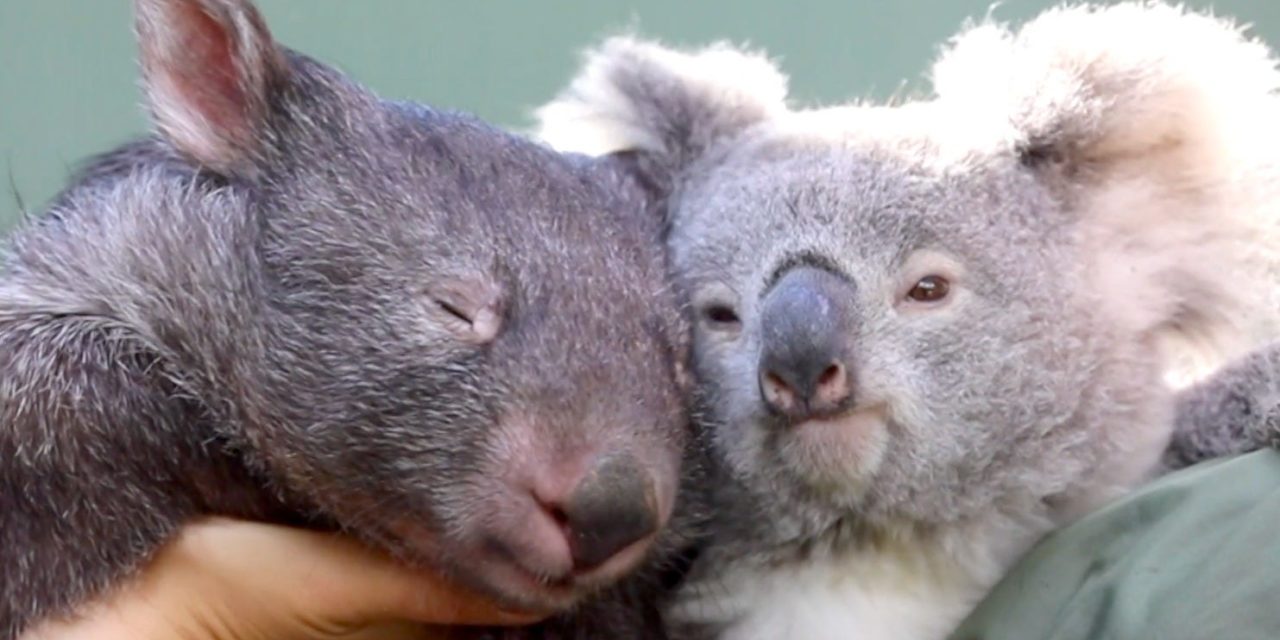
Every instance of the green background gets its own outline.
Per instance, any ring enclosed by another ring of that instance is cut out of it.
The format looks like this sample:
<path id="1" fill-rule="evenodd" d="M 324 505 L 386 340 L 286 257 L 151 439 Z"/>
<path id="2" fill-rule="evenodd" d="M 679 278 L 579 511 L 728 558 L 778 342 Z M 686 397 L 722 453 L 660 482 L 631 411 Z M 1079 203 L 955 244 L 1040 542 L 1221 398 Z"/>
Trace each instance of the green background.
<path id="1" fill-rule="evenodd" d="M 529 125 L 528 113 L 563 86 L 576 66 L 579 51 L 607 33 L 630 30 L 675 44 L 696 44 L 724 38 L 764 48 L 777 58 L 792 79 L 793 95 L 801 104 L 887 96 L 904 87 L 917 88 L 936 47 L 968 18 L 985 15 L 991 0 L 911 0 L 860 2 L 850 0 L 742 1 L 652 0 L 648 2 L 533 0 L 261 0 L 260 6 L 279 41 L 340 67 L 385 95 L 471 111 L 499 124 L 519 128 Z M 135 70 L 128 0 L 0 0 L 0 228 L 12 223 L 19 213 L 18 198 L 37 211 L 65 181 L 69 170 L 86 155 L 107 149 L 146 128 Z M 1256 34 L 1280 44 L 1280 0 L 1224 0 L 1213 4 L 1218 12 L 1256 25 Z M 993 11 L 1000 20 L 1022 20 L 1049 5 L 1047 0 L 1006 0 Z"/>

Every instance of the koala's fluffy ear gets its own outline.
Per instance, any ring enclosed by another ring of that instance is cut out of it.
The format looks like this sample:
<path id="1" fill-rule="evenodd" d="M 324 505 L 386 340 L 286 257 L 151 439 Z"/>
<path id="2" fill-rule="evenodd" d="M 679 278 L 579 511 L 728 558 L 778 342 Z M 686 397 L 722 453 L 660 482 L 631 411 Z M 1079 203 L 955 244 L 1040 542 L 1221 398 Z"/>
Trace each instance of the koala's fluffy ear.
<path id="1" fill-rule="evenodd" d="M 1047 11 L 1014 33 L 991 23 L 969 29 L 954 41 L 933 70 L 938 103 L 965 124 L 973 141 L 991 140 L 993 153 L 1013 152 L 1056 193 L 1075 223 L 1081 254 L 1089 257 L 1096 288 L 1116 326 L 1150 335 L 1154 344 L 1169 345 L 1180 370 L 1172 374 L 1185 383 L 1249 346 L 1249 340 L 1275 335 L 1280 306 L 1274 280 L 1280 269 L 1280 74 L 1271 52 L 1225 20 L 1146 0 L 1107 6 L 1072 6 Z"/>
<path id="2" fill-rule="evenodd" d="M 1016 147 L 1028 165 L 1061 164 L 1071 169 L 1086 169 L 1105 179 L 1107 171 L 1122 170 L 1124 162 L 1144 162 L 1143 171 L 1164 170 L 1172 180 L 1190 179 L 1179 170 L 1212 171 L 1225 164 L 1213 161 L 1228 153 L 1228 165 L 1241 153 L 1256 153 L 1256 128 L 1277 120 L 1275 91 L 1280 84 L 1275 62 L 1265 45 L 1245 38 L 1241 30 L 1220 19 L 1160 3 L 1138 2 L 1107 6 L 1075 5 L 1049 10 L 1013 33 L 993 23 L 973 27 L 954 39 L 932 71 L 938 98 L 976 113 L 983 113 L 1011 128 Z"/>
<path id="3" fill-rule="evenodd" d="M 217 172 L 232 172 L 243 169 L 262 142 L 272 91 L 287 74 L 287 65 L 255 7 L 246 0 L 134 0 L 135 27 L 146 95 L 156 129 L 174 146 L 200 164 Z"/>
<path id="4" fill-rule="evenodd" d="M 767 58 L 721 43 L 693 52 L 682 52 L 628 37 L 614 37 L 587 54 L 583 70 L 555 100 L 537 111 L 537 136 L 562 151 L 599 155 L 617 153 L 629 155 L 646 183 L 661 193 L 670 188 L 673 175 L 716 143 L 784 110 L 788 81 Z"/>

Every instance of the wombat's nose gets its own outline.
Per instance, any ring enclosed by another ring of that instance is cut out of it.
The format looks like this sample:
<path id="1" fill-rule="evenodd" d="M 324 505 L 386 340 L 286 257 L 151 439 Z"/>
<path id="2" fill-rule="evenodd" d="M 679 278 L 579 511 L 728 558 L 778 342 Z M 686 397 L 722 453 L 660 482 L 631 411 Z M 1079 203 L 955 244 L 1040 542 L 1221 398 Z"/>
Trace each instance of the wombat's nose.
<path id="1" fill-rule="evenodd" d="M 851 282 L 825 270 L 809 267 L 796 267 L 787 272 L 768 293 L 763 303 L 762 316 L 762 350 L 759 368 L 759 386 L 764 401 L 773 410 L 797 421 L 840 411 L 852 402 L 854 389 L 852 371 L 848 363 L 853 333 L 852 307 L 857 290 Z"/>
<path id="2" fill-rule="evenodd" d="M 606 458 L 582 479 L 561 504 L 545 504 L 564 527 L 576 571 L 587 571 L 604 563 L 624 549 L 656 532 L 660 522 L 659 507 L 655 484 L 649 473 L 630 455 L 620 455 Z"/>

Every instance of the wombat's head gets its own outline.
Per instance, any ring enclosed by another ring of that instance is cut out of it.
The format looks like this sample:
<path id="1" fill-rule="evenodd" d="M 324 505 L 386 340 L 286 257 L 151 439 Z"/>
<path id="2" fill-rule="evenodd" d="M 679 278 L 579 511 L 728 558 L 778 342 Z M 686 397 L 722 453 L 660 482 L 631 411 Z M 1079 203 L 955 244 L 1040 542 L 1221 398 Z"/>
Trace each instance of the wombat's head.
<path id="1" fill-rule="evenodd" d="M 347 527 L 408 557 L 442 564 L 470 584 L 523 607 L 564 607 L 637 565 L 672 512 L 686 429 L 681 373 L 685 337 L 674 298 L 667 288 L 658 226 L 610 164 L 565 157 L 467 118 L 380 99 L 328 67 L 277 46 L 249 2 L 234 0 L 138 0 L 136 4 L 145 86 L 156 128 L 168 145 L 203 171 L 209 184 L 249 208 L 266 301 L 259 312 L 267 329 L 260 347 L 268 370 L 235 372 L 258 405 L 245 409 L 247 438 L 272 472 Z"/>
<path id="2" fill-rule="evenodd" d="M 825 526 L 847 513 L 872 524 L 936 524 L 977 517 L 1007 505 L 1072 504 L 1111 482 L 1118 486 L 1151 467 L 1169 418 L 1164 378 L 1193 344 L 1227 353 L 1257 311 L 1274 319 L 1275 211 L 1272 198 L 1279 75 L 1270 52 L 1216 19 L 1151 3 L 1052 10 L 1015 33 L 990 24 L 965 32 L 934 70 L 937 98 L 898 106 L 857 106 L 798 111 L 785 105 L 785 79 L 766 60 L 721 45 L 692 55 L 629 39 L 614 39 L 590 56 L 584 70 L 560 99 L 542 110 L 544 136 L 562 148 L 621 153 L 670 204 L 672 263 L 696 311 L 695 362 L 721 420 L 714 443 L 743 481 L 777 504 L 809 506 L 809 523 Z"/>

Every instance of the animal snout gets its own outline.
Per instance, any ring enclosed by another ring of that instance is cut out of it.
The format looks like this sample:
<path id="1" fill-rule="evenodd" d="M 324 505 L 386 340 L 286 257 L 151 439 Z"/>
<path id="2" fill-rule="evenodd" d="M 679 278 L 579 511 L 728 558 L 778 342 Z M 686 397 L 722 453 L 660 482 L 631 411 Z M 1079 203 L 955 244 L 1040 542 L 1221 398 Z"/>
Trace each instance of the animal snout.
<path id="1" fill-rule="evenodd" d="M 655 482 L 648 470 L 630 455 L 615 455 L 604 459 L 561 495 L 540 495 L 538 499 L 544 510 L 560 525 L 567 542 L 575 572 L 587 572 L 603 564 L 627 548 L 657 532 L 662 521 Z"/>
<path id="2" fill-rule="evenodd" d="M 758 371 L 761 396 L 769 409 L 796 421 L 837 413 L 852 404 L 854 397 L 854 379 L 850 360 L 853 336 L 853 312 L 856 290 L 852 282 L 825 270 L 811 267 L 797 267 L 788 271 L 766 295 L 761 314 L 762 348 Z"/>

